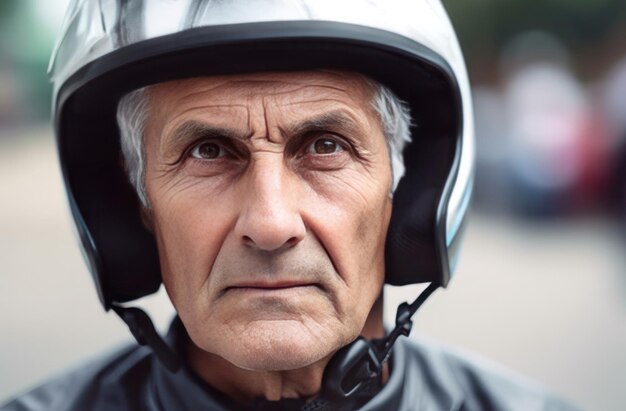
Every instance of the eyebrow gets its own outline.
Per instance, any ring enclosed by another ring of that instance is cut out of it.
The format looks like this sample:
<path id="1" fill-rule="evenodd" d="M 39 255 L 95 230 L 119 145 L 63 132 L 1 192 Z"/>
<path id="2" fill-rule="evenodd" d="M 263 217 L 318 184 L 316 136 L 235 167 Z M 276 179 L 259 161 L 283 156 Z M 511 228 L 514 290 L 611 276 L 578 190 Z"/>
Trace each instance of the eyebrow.
<path id="1" fill-rule="evenodd" d="M 177 147 L 181 145 L 185 145 L 190 142 L 201 139 L 222 138 L 241 140 L 248 138 L 250 133 L 243 133 L 237 130 L 215 126 L 210 124 L 194 120 L 189 120 L 179 126 L 170 134 L 166 137 L 164 146 L 166 153 L 170 147 Z"/>
<path id="2" fill-rule="evenodd" d="M 285 130 L 289 136 L 301 136 L 322 130 L 332 131 L 333 130 L 342 131 L 346 133 L 355 133 L 360 129 L 351 116 L 347 115 L 343 110 L 334 110 L 320 115 L 289 126 Z"/>

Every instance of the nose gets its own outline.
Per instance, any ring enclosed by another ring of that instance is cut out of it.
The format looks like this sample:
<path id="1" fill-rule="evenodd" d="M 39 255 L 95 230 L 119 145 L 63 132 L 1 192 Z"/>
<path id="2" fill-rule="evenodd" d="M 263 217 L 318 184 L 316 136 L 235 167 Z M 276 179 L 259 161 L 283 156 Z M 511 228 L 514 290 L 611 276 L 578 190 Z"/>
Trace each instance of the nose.
<path id="1" fill-rule="evenodd" d="M 236 236 L 241 239 L 242 243 L 246 246 L 265 251 L 274 251 L 291 248 L 304 239 L 306 228 L 300 212 L 297 189 L 297 178 L 286 169 L 282 161 L 259 161 L 250 165 L 245 178 L 247 184 L 242 184 L 242 208 L 234 229 Z"/>

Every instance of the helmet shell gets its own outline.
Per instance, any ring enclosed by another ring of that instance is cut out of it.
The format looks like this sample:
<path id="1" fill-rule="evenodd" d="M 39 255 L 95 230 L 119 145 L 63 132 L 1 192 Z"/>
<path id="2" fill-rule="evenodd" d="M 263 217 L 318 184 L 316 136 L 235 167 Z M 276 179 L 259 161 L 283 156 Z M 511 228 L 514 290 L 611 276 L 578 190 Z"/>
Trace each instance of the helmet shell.
<path id="1" fill-rule="evenodd" d="M 387 86 L 409 104 L 415 125 L 412 129 L 412 141 L 403 152 L 406 171 L 394 195 L 392 216 L 386 242 L 386 283 L 399 285 L 423 282 L 448 283 L 458 255 L 459 242 L 472 188 L 474 152 L 472 111 L 467 74 L 456 37 L 440 0 L 227 0 L 74 0 L 71 4 L 48 70 L 53 83 L 54 121 L 60 160 L 70 208 L 84 255 L 106 309 L 113 302 L 130 301 L 156 291 L 162 282 L 155 240 L 142 225 L 137 197 L 127 180 L 122 167 L 116 115 L 118 100 L 129 91 L 151 84 L 181 78 L 266 71 L 288 71 L 324 68 L 359 72 Z"/>

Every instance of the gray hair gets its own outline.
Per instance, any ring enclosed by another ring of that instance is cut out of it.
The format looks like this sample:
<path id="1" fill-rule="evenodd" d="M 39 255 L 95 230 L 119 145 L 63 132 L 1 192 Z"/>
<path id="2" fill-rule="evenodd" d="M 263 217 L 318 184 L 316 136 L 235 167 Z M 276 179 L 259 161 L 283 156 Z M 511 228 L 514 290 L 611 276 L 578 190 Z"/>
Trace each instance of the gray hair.
<path id="1" fill-rule="evenodd" d="M 121 146 L 127 174 L 130 182 L 135 189 L 143 206 L 149 207 L 149 201 L 146 193 L 144 181 L 145 173 L 145 154 L 143 146 L 143 138 L 148 111 L 149 101 L 149 86 L 128 93 L 120 100 L 117 110 L 117 119 L 121 137 Z M 379 116 L 389 151 L 393 182 L 391 192 L 394 192 L 405 171 L 402 153 L 406 144 L 411 141 L 410 127 L 412 122 L 408 105 L 397 97 L 390 89 L 375 81 L 368 80 L 375 92 L 374 97 L 371 104 Z"/>

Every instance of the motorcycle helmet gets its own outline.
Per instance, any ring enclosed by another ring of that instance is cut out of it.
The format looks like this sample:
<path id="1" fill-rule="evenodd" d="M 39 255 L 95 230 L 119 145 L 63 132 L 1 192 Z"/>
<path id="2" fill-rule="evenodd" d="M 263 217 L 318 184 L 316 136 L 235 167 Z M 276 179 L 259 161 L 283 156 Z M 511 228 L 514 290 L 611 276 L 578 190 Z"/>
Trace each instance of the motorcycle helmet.
<path id="1" fill-rule="evenodd" d="M 121 166 L 120 141 L 115 112 L 121 96 L 147 85 L 180 78 L 265 71 L 288 71 L 324 68 L 358 72 L 385 85 L 409 106 L 413 120 L 412 141 L 404 150 L 405 174 L 394 193 L 392 215 L 386 243 L 386 283 L 396 285 L 427 282 L 446 287 L 458 257 L 461 233 L 472 188 L 473 164 L 473 125 L 469 86 L 460 47 L 440 0 L 72 0 L 48 69 L 53 85 L 53 115 L 59 156 L 70 209 L 80 240 L 80 244 L 105 310 L 117 303 L 128 302 L 157 291 L 162 282 L 155 240 L 142 224 L 137 197 Z"/>

